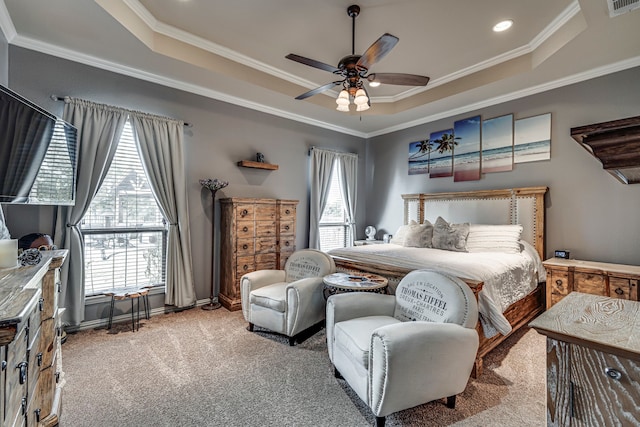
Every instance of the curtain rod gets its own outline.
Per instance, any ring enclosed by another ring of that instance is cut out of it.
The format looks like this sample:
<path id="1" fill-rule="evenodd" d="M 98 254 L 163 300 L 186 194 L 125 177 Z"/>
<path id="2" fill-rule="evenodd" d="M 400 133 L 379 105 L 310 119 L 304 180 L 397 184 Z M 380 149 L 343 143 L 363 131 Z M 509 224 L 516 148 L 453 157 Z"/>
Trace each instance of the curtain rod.
<path id="1" fill-rule="evenodd" d="M 70 98 L 68 97 L 61 97 L 53 94 L 49 96 L 51 97 L 50 98 L 55 101 L 66 101 L 67 98 Z M 193 124 L 187 122 L 183 122 L 183 125 L 186 127 L 193 127 Z"/>
<path id="2" fill-rule="evenodd" d="M 357 158 L 357 153 L 351 153 L 337 150 L 333 149 L 323 148 L 321 147 L 311 146 L 308 152 L 308 155 L 311 155 L 311 152 L 315 149 L 317 149 L 332 152 L 339 154 L 350 155 L 356 156 Z"/>

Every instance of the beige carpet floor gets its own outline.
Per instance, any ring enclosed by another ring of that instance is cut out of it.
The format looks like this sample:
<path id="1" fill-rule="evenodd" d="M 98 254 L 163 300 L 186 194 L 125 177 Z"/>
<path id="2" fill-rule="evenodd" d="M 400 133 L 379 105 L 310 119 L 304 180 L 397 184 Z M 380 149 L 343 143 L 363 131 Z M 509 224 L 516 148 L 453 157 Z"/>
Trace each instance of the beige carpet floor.
<path id="1" fill-rule="evenodd" d="M 64 376 L 62 426 L 357 426 L 375 425 L 375 418 L 344 381 L 335 379 L 327 356 L 324 328 L 295 347 L 289 347 L 285 338 L 258 328 L 254 333 L 248 332 L 242 314 L 221 309 L 209 312 L 197 308 L 143 320 L 139 331 L 132 332 L 130 323 L 117 324 L 110 332 L 104 329 L 88 330 L 69 335 L 62 348 Z M 447 408 L 443 400 L 432 402 L 387 416 L 387 426 L 545 426 L 545 339 L 534 331 L 527 329 L 513 335 L 485 359 L 485 369 L 480 378 L 470 381 L 465 392 L 458 396 L 455 410 Z"/>

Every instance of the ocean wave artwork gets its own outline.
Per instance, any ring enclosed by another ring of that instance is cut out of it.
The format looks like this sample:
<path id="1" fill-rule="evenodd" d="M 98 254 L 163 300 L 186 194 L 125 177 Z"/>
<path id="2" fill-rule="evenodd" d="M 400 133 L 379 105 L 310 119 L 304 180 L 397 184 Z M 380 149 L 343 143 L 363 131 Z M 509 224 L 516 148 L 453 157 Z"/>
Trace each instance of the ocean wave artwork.
<path id="1" fill-rule="evenodd" d="M 506 115 L 482 121 L 482 152 L 481 169 L 483 173 L 488 173 L 510 171 L 513 169 L 513 114 Z"/>
<path id="2" fill-rule="evenodd" d="M 551 113 L 526 118 L 515 120 L 514 151 L 514 163 L 520 163 L 549 160 L 551 152 Z"/>
<path id="3" fill-rule="evenodd" d="M 454 147 L 453 166 L 453 170 L 454 182 L 465 181 L 479 180 L 481 176 L 480 170 L 481 160 L 481 116 L 476 116 L 454 122 L 454 134 L 458 141 L 458 145 Z"/>

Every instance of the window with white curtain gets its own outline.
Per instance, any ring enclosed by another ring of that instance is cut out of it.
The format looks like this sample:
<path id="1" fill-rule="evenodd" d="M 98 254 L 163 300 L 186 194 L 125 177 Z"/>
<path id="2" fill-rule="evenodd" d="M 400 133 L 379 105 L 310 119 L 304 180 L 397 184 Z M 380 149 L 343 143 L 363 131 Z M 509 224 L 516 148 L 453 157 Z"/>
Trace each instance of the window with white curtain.
<path id="1" fill-rule="evenodd" d="M 350 231 L 345 205 L 340 187 L 339 172 L 339 162 L 336 162 L 332 173 L 327 202 L 319 223 L 320 241 L 320 250 L 327 251 L 337 248 L 343 248 L 348 246 Z"/>
<path id="2" fill-rule="evenodd" d="M 81 230 L 84 238 L 85 272 L 85 296 L 96 295 L 111 289 L 126 286 L 156 286 L 165 284 L 167 231 L 163 217 L 153 196 L 137 150 L 130 121 L 127 120 L 114 157 L 106 177 L 81 222 Z"/>

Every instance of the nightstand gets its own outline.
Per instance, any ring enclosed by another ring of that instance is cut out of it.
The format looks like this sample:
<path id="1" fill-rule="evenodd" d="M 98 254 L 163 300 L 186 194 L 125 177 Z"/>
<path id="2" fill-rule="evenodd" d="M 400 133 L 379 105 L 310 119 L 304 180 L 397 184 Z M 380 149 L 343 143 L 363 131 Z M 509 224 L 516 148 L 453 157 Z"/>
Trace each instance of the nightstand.
<path id="1" fill-rule="evenodd" d="M 381 244 L 386 243 L 381 240 L 371 240 L 365 239 L 367 240 L 355 240 L 354 242 L 354 246 L 358 246 L 376 244 Z"/>
<path id="2" fill-rule="evenodd" d="M 547 310 L 573 291 L 583 292 L 588 294 L 608 296 L 614 298 L 638 301 L 638 289 L 640 278 L 640 267 L 636 266 L 570 259 L 553 258 L 543 261 L 547 274 L 546 283 L 546 304 Z"/>

